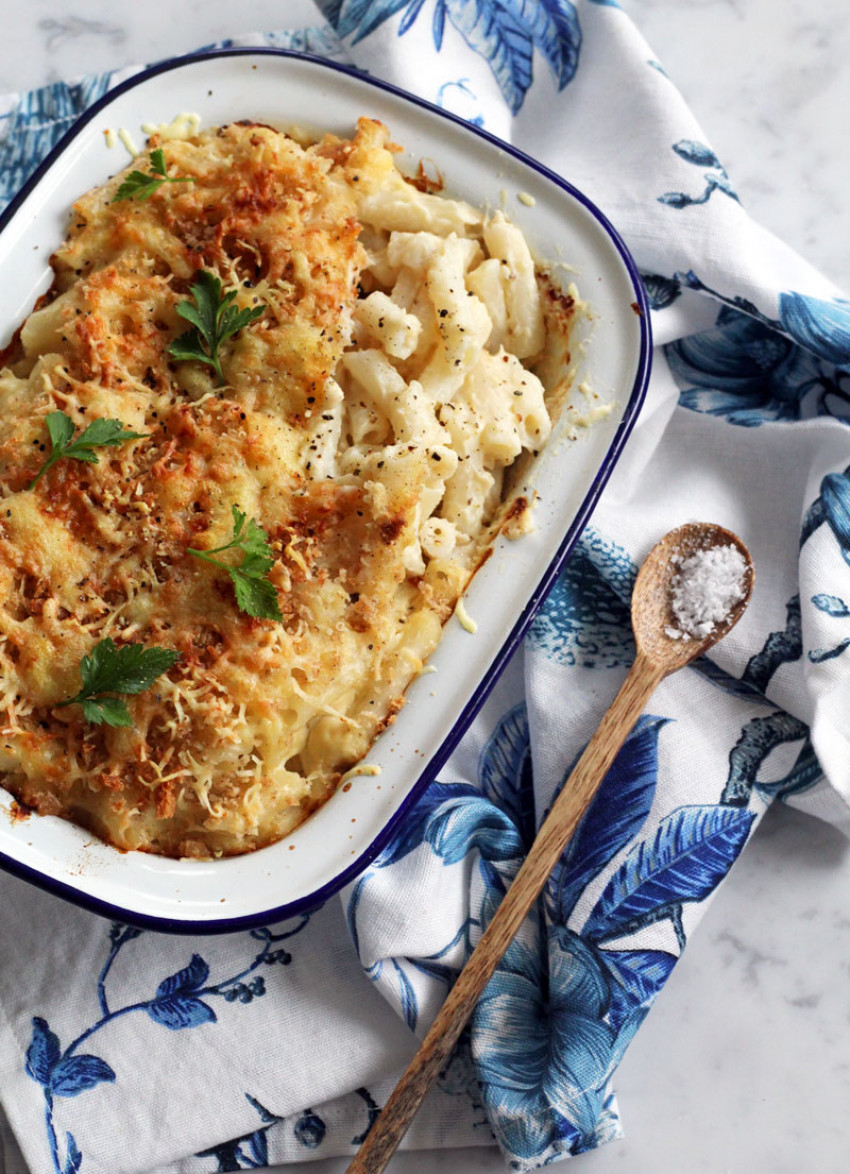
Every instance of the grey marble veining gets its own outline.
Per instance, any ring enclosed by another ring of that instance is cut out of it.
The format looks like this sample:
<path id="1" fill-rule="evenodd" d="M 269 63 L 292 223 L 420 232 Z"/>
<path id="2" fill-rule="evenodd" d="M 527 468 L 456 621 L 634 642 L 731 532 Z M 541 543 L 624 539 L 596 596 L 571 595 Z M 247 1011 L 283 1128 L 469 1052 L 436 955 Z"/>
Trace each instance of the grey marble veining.
<path id="1" fill-rule="evenodd" d="M 750 213 L 846 290 L 850 284 L 850 166 L 846 145 L 850 140 L 850 26 L 845 0 L 830 0 L 814 5 L 804 0 L 627 0 L 625 7 L 696 114 Z"/>
<path id="2" fill-rule="evenodd" d="M 850 1138 L 850 846 L 835 830 L 779 808 L 769 813 L 700 926 L 675 973 L 627 1054 L 616 1079 L 627 1139 L 578 1160 L 581 1174 L 846 1174 Z M 850 291 L 850 24 L 844 0 L 653 0 L 622 0 L 624 6 L 693 110 L 750 212 L 842 287 Z M 238 7 L 229 0 L 148 0 L 132 8 L 101 0 L 67 6 L 66 0 L 34 0 L 4 27 L 0 48 L 0 93 L 136 62 L 149 62 L 239 33 L 315 22 L 311 0 L 260 0 Z M 503 1174 L 505 1167 L 494 1151 L 486 1149 L 446 1154 L 400 1154 L 391 1168 L 398 1174 Z M 293 1174 L 342 1174 L 345 1162 L 325 1161 L 289 1168 Z"/>

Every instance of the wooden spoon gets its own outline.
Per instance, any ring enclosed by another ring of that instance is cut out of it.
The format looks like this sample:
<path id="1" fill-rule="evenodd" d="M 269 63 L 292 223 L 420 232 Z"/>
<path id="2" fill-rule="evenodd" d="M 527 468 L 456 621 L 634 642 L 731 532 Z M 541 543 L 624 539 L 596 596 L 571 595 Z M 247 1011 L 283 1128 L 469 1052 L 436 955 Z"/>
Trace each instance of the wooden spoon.
<path id="1" fill-rule="evenodd" d="M 734 534 L 713 524 L 688 524 L 671 532 L 652 549 L 638 574 L 633 591 L 631 615 L 637 650 L 633 666 L 543 823 L 524 862 L 497 911 L 460 974 L 421 1045 L 348 1168 L 347 1174 L 381 1174 L 400 1142 L 434 1078 L 444 1066 L 475 1005 L 574 832 L 621 747 L 659 682 L 706 651 L 731 629 L 745 610 L 752 590 L 753 568 L 748 550 Z M 732 545 L 744 557 L 743 596 L 709 634 L 700 638 L 676 638 L 679 626 L 672 609 L 672 583 L 682 561 L 699 551 Z"/>

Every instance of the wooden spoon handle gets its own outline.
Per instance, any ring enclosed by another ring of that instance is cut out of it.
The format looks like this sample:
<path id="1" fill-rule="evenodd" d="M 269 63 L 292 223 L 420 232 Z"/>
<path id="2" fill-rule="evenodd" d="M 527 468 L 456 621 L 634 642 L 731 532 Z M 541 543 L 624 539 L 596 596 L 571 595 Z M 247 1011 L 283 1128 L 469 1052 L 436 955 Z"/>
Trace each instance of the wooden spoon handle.
<path id="1" fill-rule="evenodd" d="M 628 675 L 552 807 L 525 860 L 493 918 L 466 963 L 422 1043 L 347 1170 L 347 1174 L 380 1174 L 391 1158 L 436 1075 L 442 1069 L 484 989 L 565 848 L 622 745 L 665 672 L 639 654 Z"/>

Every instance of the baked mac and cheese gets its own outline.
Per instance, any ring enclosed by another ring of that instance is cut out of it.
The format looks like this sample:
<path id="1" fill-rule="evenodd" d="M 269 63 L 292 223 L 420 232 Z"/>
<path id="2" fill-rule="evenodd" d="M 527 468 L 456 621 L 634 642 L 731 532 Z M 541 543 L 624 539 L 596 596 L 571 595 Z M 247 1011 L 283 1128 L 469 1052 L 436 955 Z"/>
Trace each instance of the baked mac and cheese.
<path id="1" fill-rule="evenodd" d="M 181 856 L 229 855 L 261 847 L 287 834 L 328 797 L 396 713 L 508 511 L 510 470 L 545 443 L 551 427 L 550 406 L 565 394 L 574 303 L 537 272 L 523 236 L 500 212 L 486 213 L 403 178 L 385 126 L 363 118 L 350 141 L 330 136 L 307 146 L 268 126 L 237 123 L 172 141 L 150 139 L 172 178 L 141 199 L 115 199 L 128 170 L 76 201 L 67 238 L 52 258 L 55 282 L 4 351 L 0 387 L 0 781 L 27 808 L 72 819 L 121 848 Z M 151 687 L 126 699 L 133 725 L 93 724 L 71 700 L 80 692 L 80 661 L 105 640 L 174 650 L 180 657 Z M 238 310 L 257 309 L 255 318 L 221 344 L 221 383 L 210 363 L 178 360 L 173 346 L 187 326 L 180 308 L 200 271 L 215 276 Z M 264 528 L 279 619 L 256 618 L 238 607 L 228 573 L 192 555 L 227 547 L 236 510 Z M 133 439 L 98 451 L 98 461 L 60 459 L 33 484 L 48 447 L 47 417 L 61 411 L 80 429 L 99 419 L 120 420 Z"/>

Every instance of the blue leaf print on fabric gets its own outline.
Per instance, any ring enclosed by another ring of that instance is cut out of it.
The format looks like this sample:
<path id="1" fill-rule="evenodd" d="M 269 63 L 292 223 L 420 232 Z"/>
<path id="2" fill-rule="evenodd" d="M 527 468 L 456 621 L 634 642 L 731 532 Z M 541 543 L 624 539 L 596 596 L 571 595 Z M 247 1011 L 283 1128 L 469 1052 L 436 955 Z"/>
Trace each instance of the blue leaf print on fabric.
<path id="1" fill-rule="evenodd" d="M 839 546 L 841 554 L 845 561 L 850 565 L 850 477 L 846 472 L 839 474 L 835 473 L 827 474 L 822 480 L 820 488 L 820 501 L 822 520 L 828 524 Z"/>
<path id="2" fill-rule="evenodd" d="M 442 48 L 442 43 L 445 29 L 446 9 L 446 5 L 445 0 L 437 0 L 432 20 L 432 36 L 434 44 L 438 51 Z M 400 29 L 400 36 L 406 29 L 404 20 Z M 420 0 L 420 7 L 424 0 Z"/>
<path id="3" fill-rule="evenodd" d="M 517 114 L 532 83 L 534 43 L 529 31 L 517 18 L 517 10 L 523 7 L 522 2 L 489 3 L 484 0 L 448 0 L 446 6 L 449 17 L 470 48 L 486 60 L 512 113 Z"/>
<path id="4" fill-rule="evenodd" d="M 402 1012 L 405 1022 L 411 1031 L 415 1031 L 418 1020 L 418 1001 L 412 984 L 401 965 L 396 961 L 392 959 L 392 966 L 395 973 Z"/>
<path id="5" fill-rule="evenodd" d="M 582 36 L 574 4 L 566 0 L 457 0 L 445 0 L 447 15 L 471 48 L 486 59 L 513 114 L 518 114 L 533 79 L 533 53 L 535 48 L 545 57 L 560 92 L 572 80 L 578 65 Z"/>
<path id="6" fill-rule="evenodd" d="M 580 1136 L 580 1127 L 553 1109 L 547 1101 L 544 1083 L 549 1087 L 547 1060 L 550 1052 L 570 1047 L 571 1041 L 578 1042 L 581 1033 L 566 1034 L 565 1030 L 574 1027 L 573 1022 L 555 1024 L 548 1018 L 539 985 L 520 975 L 499 973 L 489 984 L 473 1015 L 473 1052 L 481 1084 L 482 1096 L 498 1141 L 509 1154 L 515 1155 L 514 1168 L 534 1163 L 542 1155 L 571 1152 Z M 598 1039 L 585 1041 L 603 1052 L 609 1041 L 604 1027 L 597 1023 L 593 1028 Z M 578 1105 L 583 1106 L 586 1098 L 578 1098 Z"/>
<path id="7" fill-rule="evenodd" d="M 845 618 L 850 615 L 850 609 L 846 603 L 839 597 L 827 594 L 818 594 L 812 597 L 812 602 L 816 608 L 829 615 L 834 617 Z"/>
<path id="8" fill-rule="evenodd" d="M 515 939 L 473 1016 L 473 1048 L 482 1081 L 482 1093 L 496 1134 L 516 1170 L 547 1164 L 560 1155 L 580 1153 L 616 1131 L 616 1119 L 604 1108 L 609 1102 L 607 1082 L 673 963 L 648 956 L 628 991 L 625 985 L 626 963 L 609 967 L 596 945 L 563 924 L 583 887 L 636 836 L 649 812 L 657 777 L 657 755 L 651 750 L 666 719 L 646 717 L 630 737 L 632 744 L 606 779 L 584 828 L 577 832 L 572 852 L 560 866 L 565 884 L 571 895 L 557 902 L 547 893 L 548 920 L 543 925 L 534 913 L 524 932 L 538 934 L 539 950 L 532 941 Z M 499 902 L 482 898 L 480 922 L 487 925 Z"/>
<path id="9" fill-rule="evenodd" d="M 316 0 L 317 5 L 327 22 L 338 32 L 342 21 L 342 11 L 344 0 Z"/>
<path id="10" fill-rule="evenodd" d="M 581 821 L 566 851 L 551 875 L 546 888 L 547 905 L 554 921 L 566 924 L 583 890 L 616 855 L 637 835 L 647 818 L 655 793 L 658 768 L 658 735 L 669 719 L 643 714 L 616 757 L 606 777 L 605 784 L 601 786 Z"/>
<path id="11" fill-rule="evenodd" d="M 686 193 L 673 191 L 665 193 L 658 197 L 658 202 L 680 210 L 689 207 L 707 203 L 714 191 L 720 191 L 734 199 L 739 199 L 726 176 L 717 176 L 709 174 L 706 178 L 706 182 L 703 192 L 697 196 L 693 196 Z"/>
<path id="12" fill-rule="evenodd" d="M 750 811 L 730 807 L 695 805 L 679 808 L 662 821 L 652 841 L 639 843 L 610 880 L 584 927 L 584 934 L 596 941 L 629 934 L 681 902 L 704 900 L 724 877 L 742 849 L 755 818 Z"/>
<path id="13" fill-rule="evenodd" d="M 812 356 L 775 330 L 749 315 L 724 306 L 719 313 L 715 327 L 707 331 L 680 339 L 665 346 L 664 353 L 673 375 L 681 389 L 680 402 L 685 408 L 724 418 L 731 423 L 746 426 L 756 426 L 768 420 L 796 420 L 801 418 L 803 400 L 812 393 L 823 392 L 827 387 L 826 377 Z"/>
<path id="14" fill-rule="evenodd" d="M 190 963 L 184 968 L 163 980 L 157 988 L 157 997 L 168 997 L 197 991 L 202 987 L 209 977 L 209 966 L 199 954 L 193 954 Z"/>
<path id="15" fill-rule="evenodd" d="M 528 31 L 536 48 L 545 58 L 560 91 L 572 80 L 578 66 L 582 35 L 575 7 L 569 0 L 517 0 L 505 7 L 512 7 L 520 24 Z"/>
<path id="16" fill-rule="evenodd" d="M 607 1012 L 610 996 L 610 989 L 596 950 L 573 931 L 555 923 L 550 928 L 548 939 L 549 968 L 550 984 L 553 989 L 551 1000 L 553 1006 L 562 1006 L 582 1015 L 597 1019 L 603 1017 Z M 603 1067 L 608 1067 L 607 1058 Z"/>
<path id="17" fill-rule="evenodd" d="M 74 1097 L 104 1082 L 114 1082 L 116 1078 L 114 1071 L 105 1061 L 93 1055 L 84 1054 L 65 1057 L 57 1063 L 53 1071 L 49 1087 L 52 1094 L 57 1097 Z"/>
<path id="18" fill-rule="evenodd" d="M 642 274 L 641 279 L 647 294 L 648 301 L 651 309 L 656 311 L 664 309 L 673 304 L 681 296 L 681 285 L 676 279 L 656 274 Z"/>
<path id="19" fill-rule="evenodd" d="M 808 657 L 811 663 L 816 664 L 823 663 L 829 660 L 839 657 L 850 645 L 850 636 L 840 641 L 837 645 L 827 648 L 821 648 L 810 650 Z"/>
<path id="20" fill-rule="evenodd" d="M 572 80 L 577 68 L 582 40 L 581 30 L 574 3 L 567 0 L 436 0 L 432 16 L 432 37 L 437 52 L 442 48 L 446 21 L 450 21 L 471 49 L 486 60 L 512 113 L 517 114 L 533 81 L 533 57 L 535 48 L 544 56 L 560 91 Z M 423 0 L 318 0 L 323 14 L 341 38 L 352 36 L 352 44 L 357 44 L 390 18 L 403 11 L 397 34 L 402 37 L 412 28 L 424 5 Z"/>
<path id="21" fill-rule="evenodd" d="M 500 870 L 487 860 L 480 860 L 479 865 L 479 873 L 485 886 L 480 905 L 476 924 L 486 925 L 496 911 L 507 890 L 510 881 L 517 870 L 521 860 L 517 858 L 512 869 Z"/>
<path id="22" fill-rule="evenodd" d="M 801 529 L 800 549 L 823 524 L 828 525 L 839 545 L 840 551 L 846 562 L 850 563 L 850 500 L 850 465 L 841 473 L 827 474 L 822 480 L 819 494 L 806 512 Z"/>
<path id="23" fill-rule="evenodd" d="M 412 3 L 408 0 L 340 0 L 323 0 L 320 4 L 323 14 L 341 39 L 354 35 L 352 44 L 356 44 L 376 30 L 381 24 L 408 6 L 415 10 L 414 17 L 422 5 L 422 0 Z"/>
<path id="24" fill-rule="evenodd" d="M 42 1017 L 34 1017 L 32 1021 L 33 1034 L 25 1058 L 25 1070 L 34 1081 L 44 1087 L 49 1087 L 52 1072 L 61 1055 L 59 1040 Z"/>
<path id="25" fill-rule="evenodd" d="M 683 192 L 670 192 L 664 193 L 657 198 L 660 203 L 679 209 L 685 208 L 692 205 L 706 202 L 709 194 L 708 188 L 705 193 L 699 198 L 694 198 Z"/>
<path id="26" fill-rule="evenodd" d="M 686 162 L 697 166 L 708 167 L 714 170 L 705 174 L 705 187 L 702 193 L 695 197 L 680 191 L 667 192 L 656 198 L 661 203 L 679 209 L 706 203 L 715 191 L 719 191 L 738 202 L 738 197 L 730 182 L 728 175 L 715 154 L 709 147 L 694 140 L 685 139 L 673 144 L 672 149 L 677 156 Z"/>
<path id="27" fill-rule="evenodd" d="M 172 1030 L 181 1030 L 217 1021 L 215 1012 L 200 999 L 184 997 L 161 998 L 148 1006 L 147 1013 L 153 1021 Z"/>
<path id="28" fill-rule="evenodd" d="M 394 838 L 374 861 L 369 872 L 394 864 L 426 842 L 448 865 L 455 862 L 476 846 L 485 858 L 499 860 L 515 854 L 518 836 L 509 816 L 482 797 L 478 789 L 468 784 L 433 782 L 417 801 Z"/>
<path id="29" fill-rule="evenodd" d="M 459 795 L 447 801 L 431 816 L 424 830 L 424 840 L 446 864 L 454 864 L 463 859 L 471 849 L 477 849 L 485 860 L 496 861 L 514 859 L 523 849 L 522 840 L 509 816 L 479 795 L 474 798 L 464 795 Z"/>
<path id="30" fill-rule="evenodd" d="M 817 609 L 833 618 L 847 618 L 850 614 L 850 609 L 846 603 L 838 597 L 825 594 L 818 594 L 812 597 L 811 602 Z M 822 663 L 840 656 L 850 645 L 850 637 L 845 637 L 832 647 L 813 649 L 809 651 L 808 658 L 811 663 Z M 845 551 L 842 552 L 847 560 L 847 555 Z"/>
<path id="31" fill-rule="evenodd" d="M 101 1083 L 115 1081 L 115 1074 L 109 1065 L 94 1055 L 80 1055 L 62 1054 L 58 1038 L 42 1017 L 33 1017 L 33 1035 L 26 1054 L 25 1067 L 26 1073 L 52 1097 L 71 1098 L 90 1089 Z"/>
<path id="32" fill-rule="evenodd" d="M 400 826 L 394 837 L 373 863 L 372 869 L 386 867 L 397 862 L 416 849 L 425 841 L 426 829 L 434 813 L 446 802 L 455 803 L 464 795 L 471 801 L 480 800 L 480 794 L 477 789 L 467 784 L 448 784 L 437 781 L 431 784 L 419 798 Z"/>
<path id="33" fill-rule="evenodd" d="M 535 828 L 532 765 L 527 710 L 522 702 L 502 717 L 481 752 L 479 763 L 479 777 L 482 790 L 488 799 L 510 818 L 526 846 L 533 840 Z"/>
<path id="34" fill-rule="evenodd" d="M 847 532 L 850 521 L 850 488 L 846 474 L 828 474 L 821 483 L 819 521 L 828 523 L 839 543 L 841 554 L 845 561 L 850 563 L 850 537 Z M 813 606 L 822 613 L 834 619 L 844 619 L 850 617 L 850 606 L 840 597 L 820 592 L 810 598 Z M 819 664 L 838 657 L 850 646 L 850 635 L 830 647 L 809 650 L 808 658 L 811 663 Z"/>
<path id="35" fill-rule="evenodd" d="M 82 1155 L 77 1146 L 74 1138 L 71 1133 L 66 1133 L 66 1159 L 62 1174 L 77 1174 L 82 1164 Z"/>
<path id="36" fill-rule="evenodd" d="M 824 300 L 791 291 L 781 293 L 779 299 L 779 318 L 782 328 L 798 343 L 827 361 L 840 366 L 850 364 L 850 301 L 843 299 Z"/>
<path id="37" fill-rule="evenodd" d="M 634 641 L 631 627 L 629 598 L 637 568 L 626 552 L 590 530 L 583 536 L 531 626 L 527 638 L 530 644 L 556 663 L 586 667 L 614 667 L 630 664 L 634 657 Z"/>
<path id="38" fill-rule="evenodd" d="M 690 163 L 700 166 L 722 169 L 720 162 L 713 150 L 706 145 L 693 140 L 685 139 L 673 144 L 672 150 L 681 158 Z"/>
<path id="39" fill-rule="evenodd" d="M 447 866 L 460 862 L 476 848 L 480 857 L 479 866 L 489 894 L 484 900 L 500 900 L 506 886 L 499 872 L 492 864 L 508 863 L 508 874 L 512 876 L 524 851 L 522 837 L 510 816 L 470 785 L 434 782 L 421 796 L 401 826 L 397 835 L 355 883 L 346 906 L 346 921 L 356 952 L 360 955 L 358 924 L 363 899 L 372 877 L 425 844 Z M 379 960 L 365 969 L 371 980 L 386 982 L 408 1026 L 415 1030 L 419 1012 L 415 989 L 405 968 L 426 970 L 462 938 L 469 944 L 470 923 L 466 922 L 446 945 L 423 964 L 419 959 Z M 514 745 L 499 757 L 505 764 L 522 757 L 517 731 L 523 728 L 514 715 L 503 722 L 499 742 L 511 740 Z"/>
<path id="40" fill-rule="evenodd" d="M 628 1022 L 637 1008 L 647 1010 L 667 980 L 678 959 L 675 955 L 663 950 L 647 949 L 619 950 L 604 949 L 599 952 L 600 961 L 615 981 L 611 988 L 611 999 L 608 1015 L 609 1021 L 615 1029 Z"/>
<path id="41" fill-rule="evenodd" d="M 268 1166 L 268 1147 L 267 1134 L 266 1130 L 256 1130 L 247 1141 L 249 1159 L 253 1164 L 255 1168 L 260 1169 Z"/>
<path id="42" fill-rule="evenodd" d="M 147 1014 L 156 1022 L 172 1030 L 179 1030 L 217 1021 L 215 1012 L 196 995 L 209 977 L 209 968 L 203 958 L 195 953 L 187 967 L 162 981 L 157 990 L 155 999 L 147 1005 Z"/>

